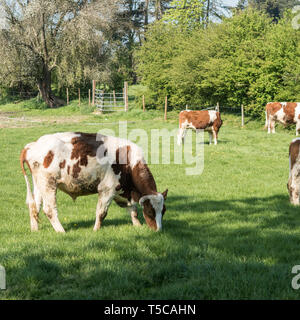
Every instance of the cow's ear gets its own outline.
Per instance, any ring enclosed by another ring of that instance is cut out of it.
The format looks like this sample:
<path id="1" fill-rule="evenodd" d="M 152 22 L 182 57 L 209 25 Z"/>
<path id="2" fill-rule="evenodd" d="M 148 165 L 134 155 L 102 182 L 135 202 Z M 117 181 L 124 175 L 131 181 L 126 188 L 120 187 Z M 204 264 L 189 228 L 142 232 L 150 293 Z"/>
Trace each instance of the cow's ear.
<path id="1" fill-rule="evenodd" d="M 166 189 L 162 194 L 164 198 L 164 200 L 166 200 L 168 192 L 168 189 Z"/>

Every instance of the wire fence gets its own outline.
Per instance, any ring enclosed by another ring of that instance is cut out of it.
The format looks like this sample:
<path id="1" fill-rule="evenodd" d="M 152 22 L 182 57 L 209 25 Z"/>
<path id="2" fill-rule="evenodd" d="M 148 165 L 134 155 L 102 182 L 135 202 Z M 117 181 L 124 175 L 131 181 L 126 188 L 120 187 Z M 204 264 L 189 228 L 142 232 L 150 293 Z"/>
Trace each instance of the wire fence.
<path id="1" fill-rule="evenodd" d="M 12 91 L 4 92 L 0 90 L 0 98 L 1 100 L 6 98 L 13 101 L 15 100 L 26 99 L 30 99 L 38 96 L 39 95 L 38 91 Z"/>
<path id="2" fill-rule="evenodd" d="M 69 104 L 71 99 L 77 101 L 79 106 L 83 103 L 96 108 L 101 112 L 124 111 L 128 111 L 128 100 L 133 101 L 133 100 L 137 101 L 135 97 L 128 95 L 128 83 L 124 82 L 123 92 L 115 92 L 115 89 L 111 92 L 105 92 L 104 90 L 96 88 L 96 82 L 94 79 L 92 89 L 70 88 L 60 89 L 58 95 L 61 99 L 65 100 L 67 105 Z M 243 105 L 240 107 L 234 107 L 223 105 L 218 102 L 216 106 L 206 104 L 200 105 L 186 105 L 185 108 L 176 107 L 172 106 L 171 110 L 213 110 L 220 111 L 221 114 L 224 113 L 240 115 L 242 119 L 242 126 L 244 126 L 245 110 Z M 0 88 L 0 99 L 2 100 L 4 96 L 13 101 L 25 99 L 30 99 L 35 97 L 39 100 L 42 101 L 38 90 L 34 91 L 19 91 L 9 90 L 1 92 Z M 164 119 L 167 120 L 167 112 L 170 111 L 170 106 L 168 106 L 168 96 L 165 97 L 164 114 Z M 142 99 L 142 107 L 144 112 L 147 111 L 145 97 L 143 94 Z"/>

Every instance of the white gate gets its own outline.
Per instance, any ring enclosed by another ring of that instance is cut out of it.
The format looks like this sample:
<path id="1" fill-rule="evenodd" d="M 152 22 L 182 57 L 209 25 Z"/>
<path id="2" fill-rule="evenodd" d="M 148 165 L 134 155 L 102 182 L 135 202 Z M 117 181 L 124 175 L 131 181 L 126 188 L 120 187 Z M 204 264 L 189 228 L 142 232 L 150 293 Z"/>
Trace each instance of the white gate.
<path id="1" fill-rule="evenodd" d="M 127 111 L 126 108 L 126 99 L 124 94 L 122 93 L 114 93 L 116 92 L 110 93 L 106 93 L 102 90 L 98 89 L 95 89 L 95 102 L 96 106 L 101 112 L 108 111 Z"/>

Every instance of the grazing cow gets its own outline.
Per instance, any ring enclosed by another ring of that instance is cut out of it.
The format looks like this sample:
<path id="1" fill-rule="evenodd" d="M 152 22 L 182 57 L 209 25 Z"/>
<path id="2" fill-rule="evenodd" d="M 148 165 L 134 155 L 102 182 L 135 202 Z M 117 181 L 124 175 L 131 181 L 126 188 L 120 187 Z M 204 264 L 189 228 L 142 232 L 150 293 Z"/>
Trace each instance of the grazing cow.
<path id="1" fill-rule="evenodd" d="M 295 205 L 299 205 L 300 204 L 299 200 L 300 186 L 300 138 L 297 138 L 292 141 L 290 145 L 289 152 L 289 178 L 287 186 L 289 193 L 290 198 L 290 202 Z"/>
<path id="2" fill-rule="evenodd" d="M 99 230 L 107 214 L 108 208 L 113 199 L 120 207 L 126 207 L 131 215 L 133 225 L 140 225 L 137 215 L 137 202 L 143 207 L 143 213 L 146 223 L 150 228 L 159 231 L 162 227 L 162 218 L 166 209 L 164 204 L 168 190 L 162 193 L 157 192 L 155 181 L 143 157 L 143 152 L 136 144 L 124 139 L 96 134 L 66 132 L 41 136 L 36 142 L 28 143 L 22 151 L 20 159 L 22 171 L 24 175 L 27 187 L 27 198 L 25 202 L 29 205 L 31 230 L 38 230 L 38 216 L 42 202 L 43 209 L 56 232 L 65 232 L 59 220 L 56 203 L 56 191 L 59 189 L 71 196 L 74 200 L 79 196 L 94 194 L 99 194 L 96 212 L 96 220 L 93 231 Z M 34 195 L 32 195 L 31 188 L 24 167 L 25 162 L 29 168 L 32 175 Z"/>
<path id="3" fill-rule="evenodd" d="M 266 119 L 265 128 L 268 128 L 268 133 L 275 133 L 275 122 L 279 122 L 285 125 L 292 124 L 296 124 L 296 135 L 300 134 L 299 133 L 300 127 L 300 103 L 288 102 L 273 102 L 267 104 L 265 113 L 266 115 Z"/>
<path id="4" fill-rule="evenodd" d="M 188 110 L 180 112 L 179 117 L 179 127 L 178 138 L 177 142 L 179 146 L 184 140 L 185 135 L 187 129 L 191 129 L 198 130 L 202 129 L 209 132 L 210 144 L 212 143 L 212 137 L 213 135 L 215 145 L 217 144 L 218 132 L 223 123 L 220 116 L 219 112 L 212 110 L 190 111 Z"/>

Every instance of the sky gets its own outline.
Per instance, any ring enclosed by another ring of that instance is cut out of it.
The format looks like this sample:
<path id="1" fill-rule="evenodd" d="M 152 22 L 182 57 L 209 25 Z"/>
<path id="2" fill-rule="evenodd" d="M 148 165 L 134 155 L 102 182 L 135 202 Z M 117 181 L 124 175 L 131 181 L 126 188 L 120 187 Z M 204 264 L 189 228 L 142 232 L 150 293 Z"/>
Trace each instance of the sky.
<path id="1" fill-rule="evenodd" d="M 238 2 L 238 0 L 222 0 L 223 5 L 234 6 L 236 6 Z M 4 26 L 3 12 L 1 12 L 2 10 L 1 11 L 1 7 L 0 5 L 0 29 L 5 27 Z"/>
<path id="2" fill-rule="evenodd" d="M 223 4 L 226 5 L 232 6 L 236 6 L 238 2 L 238 0 L 222 0 Z"/>

